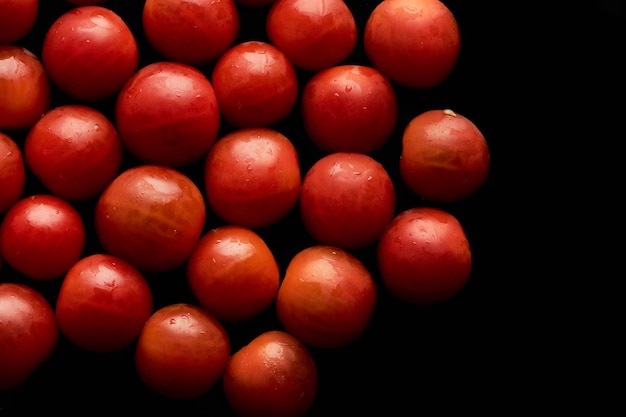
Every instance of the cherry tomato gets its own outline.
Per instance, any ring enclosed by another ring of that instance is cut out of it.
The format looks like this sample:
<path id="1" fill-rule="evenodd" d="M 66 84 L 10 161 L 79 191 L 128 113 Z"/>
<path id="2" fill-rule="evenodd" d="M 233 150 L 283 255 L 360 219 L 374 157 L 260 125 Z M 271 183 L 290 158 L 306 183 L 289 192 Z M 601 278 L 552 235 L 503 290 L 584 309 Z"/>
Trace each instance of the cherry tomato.
<path id="1" fill-rule="evenodd" d="M 182 63 L 162 61 L 150 64 L 138 70 L 124 86 L 117 98 L 115 109 L 115 122 L 126 149 L 136 157 L 146 163 L 167 165 L 175 167 L 189 164 L 203 158 L 217 137 L 220 125 L 220 117 L 217 99 L 213 88 L 207 77 L 196 68 Z"/>
<path id="2" fill-rule="evenodd" d="M 436 304 L 449 300 L 463 289 L 471 274 L 472 257 L 469 242 L 462 226 L 456 217 L 444 210 L 431 207 L 415 207 L 403 211 L 394 218 L 379 240 L 377 252 L 378 268 L 384 284 L 391 294 L 399 299 L 409 303 L 421 305 Z"/>
<path id="3" fill-rule="evenodd" d="M 206 216 L 206 209 L 202 193 L 189 177 L 173 168 L 156 165 L 138 165 L 124 171 L 115 178 L 100 195 L 95 208 L 94 221 L 97 237 L 107 253 L 122 258 L 140 270 L 151 272 L 164 272 L 172 270 L 182 265 L 193 250 L 201 234 Z"/>
<path id="4" fill-rule="evenodd" d="M 86 200 L 97 196 L 113 179 L 117 175 L 122 163 L 123 150 L 122 143 L 115 127 L 104 114 L 92 107 L 75 104 L 56 107 L 44 114 L 29 131 L 24 144 L 24 157 L 28 168 L 51 193 L 70 201 Z"/>
<path id="5" fill-rule="evenodd" d="M 210 230 L 201 238 L 188 260 L 186 273 L 189 286 L 200 305 L 219 320 L 231 322 L 251 319 L 266 309 L 273 302 L 280 283 L 280 270 L 272 252 L 263 239 L 253 230 L 237 225 L 227 225 Z"/>
<path id="6" fill-rule="evenodd" d="M 313 164 L 306 174 L 302 182 L 300 198 L 300 213 L 303 224 L 309 234 L 319 243 L 337 246 L 347 249 L 360 249 L 375 242 L 395 213 L 396 198 L 394 184 L 384 166 L 372 157 L 360 153 L 338 152 L 324 156 Z"/>
<path id="7" fill-rule="evenodd" d="M 366 55 L 374 66 L 395 82 L 408 88 L 428 89 L 439 85 L 449 76 L 456 65 L 460 51 L 461 43 L 460 31 L 455 17 L 442 1 L 436 0 L 383 0 L 372 11 L 364 27 L 363 40 Z"/>
<path id="8" fill-rule="evenodd" d="M 63 280 L 59 291 L 55 309 L 56 320 L 61 331 L 73 344 L 88 351 L 105 353 L 121 350 L 136 340 L 145 322 L 152 313 L 153 306 L 151 289 L 142 274 L 130 264 L 116 257 L 105 254 L 92 254 L 80 259 L 68 271 Z"/>
<path id="9" fill-rule="evenodd" d="M 355 48 L 358 34 L 355 18 L 346 3 L 342 0 L 276 0 L 272 5 L 266 18 L 266 30 L 269 40 L 286 54 L 295 67 L 311 71 L 315 71 L 338 64 L 347 58 Z"/>
<path id="10" fill-rule="evenodd" d="M 213 212 L 227 222 L 251 228 L 261 228 L 274 224 L 285 217 L 296 205 L 300 193 L 301 179 L 298 157 L 296 148 L 288 138 L 276 130 L 268 128 L 243 128 L 231 132 L 220 138 L 209 151 L 204 165 L 204 180 L 207 202 Z"/>
<path id="11" fill-rule="evenodd" d="M 225 329 L 217 319 L 201 308 L 192 304 L 178 303 L 164 306 L 154 312 L 146 322 L 137 341 L 135 353 L 135 366 L 141 380 L 153 391 L 168 398 L 183 399 L 197 398 L 207 392 L 216 385 L 223 373 L 230 355 L 230 341 Z"/>
<path id="12" fill-rule="evenodd" d="M 474 123 L 464 116 L 447 109 L 445 110 L 429 110 L 414 117 L 405 128 L 402 138 L 402 151 L 399 164 L 400 173 L 403 181 L 410 189 L 424 199 L 439 202 L 456 202 L 467 198 L 476 192 L 487 179 L 490 166 L 490 153 L 488 145 L 482 133 Z"/>
<path id="13" fill-rule="evenodd" d="M 337 152 L 357 152 L 371 154 L 380 149 L 388 141 L 395 127 L 398 116 L 398 107 L 394 89 L 387 77 L 374 68 L 362 65 L 341 65 L 324 69 L 313 75 L 306 84 L 302 92 L 301 105 L 302 120 L 309 136 L 316 145 L 328 153 Z"/>
<path id="14" fill-rule="evenodd" d="M 3 0 L 0 4 L 0 26 L 2 29 L 0 32 L 0 45 L 5 45 L 12 44 L 20 40 L 28 34 L 34 27 L 37 17 L 39 9 L 39 0 Z"/>
<path id="15" fill-rule="evenodd" d="M 29 286 L 23 284 L 4 282 L 0 284 L 0 349 L 0 391 L 13 389 L 23 384 L 53 353 L 57 345 L 59 332 L 52 307 L 40 292 Z"/>
<path id="16" fill-rule="evenodd" d="M 0 215 L 2 215 L 15 203 L 22 198 L 25 189 L 26 177 L 25 166 L 21 149 L 11 136 L 0 132 L 0 184 L 3 184 L 0 188 Z"/>
<path id="17" fill-rule="evenodd" d="M 53 195 L 39 194 L 25 197 L 16 202 L 5 214 L 0 225 L 0 253 L 5 262 L 19 272 L 35 280 L 47 280 L 61 278 L 81 256 L 84 248 L 86 237 L 85 227 L 81 216 L 75 207 L 62 198 Z"/>
<path id="18" fill-rule="evenodd" d="M 0 129 L 14 130 L 30 128 L 50 106 L 51 100 L 51 89 L 50 82 L 45 69 L 38 57 L 26 48 L 14 45 L 0 45 Z"/>
<path id="19" fill-rule="evenodd" d="M 247 41 L 232 46 L 220 56 L 213 69 L 211 79 L 218 101 L 221 114 L 226 122 L 235 127 L 254 127 L 269 126 L 283 120 L 294 109 L 298 96 L 298 79 L 293 65 L 289 59 L 282 51 L 272 44 L 260 41 Z"/>
<path id="20" fill-rule="evenodd" d="M 63 92 L 72 98 L 84 101 L 93 101 L 110 97 L 116 94 L 137 69 L 139 60 L 138 46 L 134 35 L 121 17 L 110 9 L 95 5 L 86 5 L 72 8 L 58 17 L 45 34 L 42 47 L 42 60 L 45 68 L 53 83 Z"/>
<path id="21" fill-rule="evenodd" d="M 266 416 L 295 417 L 304 415 L 309 409 L 316 398 L 318 383 L 317 365 L 308 349 L 300 340 L 286 332 L 277 330 L 269 330 L 260 334 L 232 355 L 223 374 L 223 389 L 229 404 L 239 417 L 262 417 Z"/>
<path id="22" fill-rule="evenodd" d="M 341 248 L 324 245 L 317 245 L 300 250 L 289 263 L 278 291 L 275 304 L 278 318 L 285 329 L 308 345 L 319 348 L 337 348 L 345 346 L 356 340 L 363 332 L 367 326 L 373 313 L 377 296 L 377 288 L 370 272 L 358 258 Z"/>

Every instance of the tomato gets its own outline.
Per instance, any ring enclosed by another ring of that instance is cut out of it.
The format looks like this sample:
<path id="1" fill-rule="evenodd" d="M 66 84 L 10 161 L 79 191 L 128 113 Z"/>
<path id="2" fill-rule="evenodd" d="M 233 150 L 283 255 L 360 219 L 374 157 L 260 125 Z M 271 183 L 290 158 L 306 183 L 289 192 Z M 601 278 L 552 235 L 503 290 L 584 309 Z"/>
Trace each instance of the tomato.
<path id="1" fill-rule="evenodd" d="M 53 195 L 39 194 L 25 197 L 16 202 L 5 214 L 0 225 L 0 253 L 5 262 L 19 272 L 35 280 L 47 280 L 61 278 L 81 256 L 85 245 L 86 233 L 82 217 L 75 207 L 62 198 Z"/>
<path id="2" fill-rule="evenodd" d="M 295 66 L 305 70 L 315 71 L 338 64 L 347 58 L 355 48 L 358 34 L 355 18 L 346 3 L 342 0 L 276 0 L 272 5 L 266 18 L 266 30 L 269 40 L 286 54 L 289 59 Z"/>
<path id="3" fill-rule="evenodd" d="M 151 272 L 164 272 L 172 270 L 182 265 L 193 249 L 201 234 L 206 216 L 206 209 L 202 193 L 189 177 L 173 168 L 156 165 L 138 165 L 121 172 L 103 191 L 97 201 L 94 214 L 95 233 L 107 253 L 121 258 L 141 270 Z"/>
<path id="4" fill-rule="evenodd" d="M 27 285 L 16 283 L 2 282 L 0 286 L 0 339 L 0 391 L 13 389 L 23 384 L 53 353 L 57 345 L 59 332 L 52 307 L 40 292 Z"/>
<path id="5" fill-rule="evenodd" d="M 301 179 L 299 163 L 296 148 L 288 138 L 273 128 L 244 128 L 233 131 L 220 138 L 209 151 L 204 166 L 204 180 L 207 202 L 213 212 L 227 222 L 251 228 L 262 228 L 276 223 L 287 215 L 296 205 L 300 193 Z"/>
<path id="6" fill-rule="evenodd" d="M 269 126 L 285 119 L 294 108 L 298 97 L 298 79 L 293 65 L 287 56 L 282 51 L 272 44 L 260 41 L 247 41 L 232 46 L 220 56 L 213 69 L 211 79 L 218 101 L 221 114 L 225 121 L 235 127 L 254 127 Z"/>
<path id="7" fill-rule="evenodd" d="M 138 46 L 134 35 L 121 17 L 110 9 L 95 5 L 86 5 L 72 8 L 57 18 L 47 31 L 42 46 L 42 60 L 45 68 L 53 83 L 63 92 L 74 99 L 85 101 L 93 101 L 110 97 L 116 94 L 137 69 L 139 60 Z"/>
<path id="8" fill-rule="evenodd" d="M 2 29 L 0 32 L 0 45 L 5 45 L 12 44 L 20 40 L 28 34 L 34 27 L 37 17 L 39 9 L 39 0 L 3 0 L 0 4 L 0 26 Z"/>
<path id="9" fill-rule="evenodd" d="M 50 106 L 51 100 L 51 89 L 50 82 L 45 69 L 38 57 L 26 48 L 14 45 L 0 45 L 0 129 L 14 130 L 30 128 Z"/>
<path id="10" fill-rule="evenodd" d="M 146 0 L 144 4 L 142 17 L 143 29 L 149 43 L 159 52 L 170 60 L 197 66 L 207 64 L 215 60 L 232 45 L 236 38 L 239 30 L 239 16 L 234 0 Z"/>
<path id="11" fill-rule="evenodd" d="M 317 366 L 313 357 L 307 348 L 300 340 L 288 333 L 278 330 L 268 330 L 258 335 L 247 344 L 234 353 L 228 362 L 223 375 L 223 390 L 230 406 L 239 417 L 261 417 L 265 416 L 296 417 L 304 415 L 309 409 L 316 398 L 318 383 L 318 375 Z"/>
<path id="12" fill-rule="evenodd" d="M 441 202 L 456 202 L 467 198 L 476 192 L 487 179 L 490 166 L 490 151 L 484 135 L 474 123 L 464 116 L 447 109 L 438 111 L 433 109 L 422 113 L 414 117 L 405 128 L 402 138 L 402 151 L 399 164 L 399 169 L 403 182 L 415 193 L 427 200 Z"/>
<path id="13" fill-rule="evenodd" d="M 183 399 L 197 398 L 207 392 L 216 385 L 223 373 L 230 355 L 230 341 L 225 329 L 217 319 L 201 308 L 191 304 L 177 303 L 164 306 L 154 312 L 146 322 L 137 341 L 135 353 L 135 366 L 141 380 L 153 391 L 168 398 Z"/>
<path id="14" fill-rule="evenodd" d="M 266 309 L 273 302 L 280 283 L 280 270 L 272 252 L 263 239 L 253 230 L 237 225 L 227 225 L 209 230 L 199 241 L 187 262 L 186 276 L 190 288 L 200 305 L 219 320 L 231 322 L 251 319 Z"/>
<path id="15" fill-rule="evenodd" d="M 338 152 L 324 156 L 313 164 L 303 179 L 299 203 L 302 222 L 308 233 L 319 243 L 337 246 L 347 249 L 360 249 L 375 242 L 395 213 L 396 197 L 394 185 L 384 166 L 372 157 L 361 153 Z"/>
<path id="16" fill-rule="evenodd" d="M 339 65 L 322 70 L 311 77 L 302 90 L 301 106 L 302 120 L 309 136 L 316 145 L 328 153 L 337 152 L 355 152 L 371 154 L 380 149 L 389 139 L 395 127 L 398 116 L 398 107 L 394 89 L 387 77 L 374 68 L 363 65 Z"/>
<path id="17" fill-rule="evenodd" d="M 12 205 L 22 198 L 25 188 L 26 178 L 26 174 L 22 151 L 12 137 L 4 133 L 0 132 L 0 184 L 3 184 L 0 188 L 0 215 L 4 214 Z"/>
<path id="18" fill-rule="evenodd" d="M 80 259 L 68 271 L 63 280 L 59 291 L 55 309 L 56 320 L 61 331 L 73 344 L 88 351 L 106 353 L 120 350 L 130 345 L 138 336 L 145 322 L 151 316 L 153 306 L 151 289 L 142 274 L 130 264 L 117 257 L 105 254 L 92 254 Z"/>
<path id="19" fill-rule="evenodd" d="M 469 242 L 463 228 L 458 219 L 448 212 L 438 208 L 428 207 L 414 207 L 399 213 L 392 221 L 379 240 L 377 251 L 378 268 L 384 285 L 392 295 L 405 302 L 421 305 L 437 304 L 449 300 L 464 288 L 471 274 L 472 258 Z"/>
<path id="20" fill-rule="evenodd" d="M 442 1 L 436 0 L 383 0 L 373 9 L 364 27 L 363 42 L 366 54 L 373 65 L 395 82 L 408 88 L 429 89 L 441 84 L 451 73 L 455 67 L 460 53 L 461 43 L 460 31 L 455 17 Z"/>
<path id="21" fill-rule="evenodd" d="M 167 165 L 175 167 L 189 164 L 202 158 L 206 153 L 217 137 L 220 125 L 220 115 L 216 96 L 210 81 L 198 69 L 182 63 L 162 61 L 150 64 L 138 70 L 124 86 L 117 98 L 115 109 L 115 122 L 126 149 L 137 158 L 146 163 Z"/>
<path id="22" fill-rule="evenodd" d="M 371 273 L 357 257 L 343 249 L 326 245 L 315 245 L 304 249 L 294 255 L 288 265 L 275 300 L 277 317 L 285 329 L 308 345 L 318 348 L 337 348 L 345 346 L 356 340 L 365 330 L 373 313 L 377 296 L 377 289 Z"/>
<path id="23" fill-rule="evenodd" d="M 123 149 L 121 140 L 115 127 L 104 114 L 92 107 L 75 104 L 56 107 L 44 114 L 29 131 L 24 142 L 24 156 L 27 167 L 51 193 L 70 201 L 86 200 L 97 196 L 113 179 L 117 175 L 122 163 Z"/>

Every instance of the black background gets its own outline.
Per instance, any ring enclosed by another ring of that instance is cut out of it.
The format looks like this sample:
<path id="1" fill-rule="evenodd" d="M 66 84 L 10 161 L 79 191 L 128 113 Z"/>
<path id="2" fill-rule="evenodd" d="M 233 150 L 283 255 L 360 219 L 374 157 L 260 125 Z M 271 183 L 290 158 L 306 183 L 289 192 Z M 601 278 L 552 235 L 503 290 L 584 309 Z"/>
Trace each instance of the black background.
<path id="1" fill-rule="evenodd" d="M 492 160 L 490 175 L 482 189 L 464 202 L 439 206 L 457 216 L 465 228 L 474 255 L 473 271 L 467 286 L 453 300 L 428 308 L 405 305 L 391 298 L 382 288 L 371 324 L 359 340 L 344 349 L 313 351 L 320 374 L 319 393 L 307 416 L 352 415 L 379 410 L 387 415 L 456 410 L 487 412 L 527 408 L 555 399 L 553 388 L 563 381 L 563 358 L 556 345 L 552 326 L 540 326 L 549 320 L 541 306 L 551 286 L 548 282 L 560 272 L 558 261 L 551 263 L 555 242 L 535 219 L 560 213 L 556 201 L 570 172 L 563 167 L 550 177 L 542 171 L 549 165 L 554 173 L 554 160 L 573 158 L 561 145 L 576 142 L 585 132 L 577 113 L 569 113 L 570 104 L 586 94 L 591 103 L 620 91 L 613 82 L 621 77 L 620 55 L 624 55 L 624 3 L 617 1 L 599 1 L 579 11 L 571 5 L 555 11 L 513 2 L 444 1 L 458 20 L 462 38 L 461 56 L 451 76 L 439 86 L 424 92 L 396 87 L 399 104 L 398 126 L 387 146 L 375 155 L 387 168 L 397 186 L 397 211 L 426 204 L 406 190 L 399 180 L 397 166 L 402 128 L 418 113 L 435 108 L 450 108 L 474 121 L 489 142 Z M 130 411 L 222 416 L 232 416 L 219 385 L 198 400 L 170 401 L 147 390 L 134 372 L 132 346 L 120 352 L 104 355 L 86 352 L 69 344 L 61 335 L 56 352 L 21 388 L 0 394 L 0 416 L 19 416 L 35 412 L 106 413 Z M 295 211 L 280 224 L 258 231 L 272 249 L 283 270 L 294 253 L 313 243 L 303 230 Z M 155 308 L 174 302 L 194 302 L 185 285 L 182 269 L 167 274 L 147 275 L 153 289 Z M 140 44 L 140 66 L 162 58 L 147 44 L 141 28 L 141 1 L 110 0 L 102 5 L 122 15 Z M 43 35 L 52 22 L 72 5 L 60 0 L 40 1 L 40 14 L 34 30 L 18 43 L 40 56 Z M 307 140 L 296 110 L 275 127 L 297 143 L 303 174 L 321 154 Z M 227 325 L 233 352 L 262 331 L 280 327 L 271 309 L 254 320 L 236 325 Z M 241 24 L 238 40 L 267 40 L 263 27 L 267 8 L 254 10 L 239 7 Z M 346 63 L 368 64 L 362 45 L 362 29 L 377 0 L 347 0 L 359 27 L 359 42 Z M 0 280 L 33 284 L 54 305 L 60 282 L 31 282 L 3 264 Z M 94 200 L 75 204 L 84 217 L 89 237 L 85 253 L 100 251 L 91 223 Z M 377 278 L 373 258 L 374 246 L 356 252 Z M 113 99 L 91 104 L 112 118 Z M 180 169 L 200 182 L 201 163 Z M 29 175 L 26 195 L 46 191 Z M 52 106 L 73 102 L 55 89 Z M 222 224 L 208 213 L 206 229 Z M 26 132 L 9 133 L 20 144 Z M 311 75 L 299 71 L 301 84 Z M 596 135 L 612 134 L 608 130 L 593 130 Z M 137 163 L 126 155 L 125 166 Z M 210 75 L 210 65 L 200 68 Z M 223 124 L 222 134 L 231 129 Z"/>

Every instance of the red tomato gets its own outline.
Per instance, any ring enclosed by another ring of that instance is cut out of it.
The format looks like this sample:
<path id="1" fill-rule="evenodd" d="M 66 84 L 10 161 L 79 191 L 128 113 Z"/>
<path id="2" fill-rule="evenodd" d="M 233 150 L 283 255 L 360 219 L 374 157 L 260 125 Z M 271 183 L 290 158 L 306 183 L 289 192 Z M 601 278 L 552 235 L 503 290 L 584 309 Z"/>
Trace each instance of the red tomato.
<path id="1" fill-rule="evenodd" d="M 30 51 L 22 47 L 13 45 L 0 45 L 0 129 L 29 129 L 49 107 L 51 102 L 51 88 L 49 79 L 39 58 Z"/>
<path id="2" fill-rule="evenodd" d="M 263 239 L 255 232 L 245 227 L 234 225 L 227 225 L 210 230 L 201 238 L 188 260 L 186 273 L 189 287 L 201 306 L 218 319 L 224 321 L 242 321 L 247 320 L 259 314 L 273 302 L 280 283 L 280 270 L 272 252 Z"/>
<path id="3" fill-rule="evenodd" d="M 373 65 L 395 82 L 406 87 L 424 89 L 435 87 L 445 80 L 455 67 L 460 51 L 461 42 L 459 28 L 455 17 L 442 1 L 436 0 L 384 0 L 377 5 L 370 15 L 364 28 L 363 41 L 366 54 Z"/>
<path id="4" fill-rule="evenodd" d="M 123 152 L 122 143 L 115 127 L 104 114 L 94 108 L 81 105 L 63 105 L 48 111 L 28 132 L 24 145 L 24 157 L 28 168 L 51 193 L 70 201 L 86 200 L 97 196 L 116 176 L 121 166 Z"/>
<path id="5" fill-rule="evenodd" d="M 441 209 L 428 207 L 415 207 L 407 210 L 397 215 L 392 221 L 379 240 L 377 252 L 378 268 L 384 284 L 391 294 L 399 299 L 409 303 L 423 305 L 440 303 L 448 300 L 461 291 L 470 277 L 472 260 L 470 246 L 462 226 L 453 215 Z"/>
<path id="6" fill-rule="evenodd" d="M 85 227 L 81 216 L 75 208 L 65 200 L 53 195 L 40 194 L 25 197 L 14 204 L 5 214 L 0 225 L 0 253 L 5 262 L 19 272 L 35 280 L 48 280 L 62 277 L 81 256 L 85 244 L 86 234 Z"/>
<path id="7" fill-rule="evenodd" d="M 465 117 L 450 110 L 429 110 L 413 118 L 406 127 L 402 139 L 402 151 L 399 166 L 401 176 L 405 184 L 414 192 L 424 199 L 439 202 L 454 202 L 462 200 L 475 193 L 486 180 L 490 166 L 490 153 L 488 145 L 482 133 L 474 123 Z"/>
<path id="8" fill-rule="evenodd" d="M 319 348 L 338 348 L 350 344 L 360 336 L 368 325 L 376 304 L 377 290 L 376 285 L 369 271 L 360 260 L 341 248 L 323 245 L 316 245 L 302 250 L 293 257 L 288 265 L 276 298 L 276 308 L 277 316 L 286 331 L 297 337 L 308 345 Z"/>
<path id="9" fill-rule="evenodd" d="M 284 417 L 298 417 L 304 415 L 316 398 L 318 383 L 317 365 L 308 349 L 300 340 L 286 332 L 277 330 L 269 330 L 260 334 L 232 355 L 223 374 L 223 389 L 228 402 L 239 417 L 263 417 L 267 416 Z"/>
<path id="10" fill-rule="evenodd" d="M 137 69 L 139 60 L 138 47 L 134 36 L 122 18 L 110 9 L 95 5 L 87 5 L 73 8 L 61 15 L 51 26 L 46 33 L 42 47 L 42 61 L 51 79 L 60 90 L 75 99 L 87 101 L 92 101 L 106 98 L 116 94 Z"/>
<path id="11" fill-rule="evenodd" d="M 0 391 L 12 389 L 22 385 L 53 353 L 57 345 L 59 332 L 52 307 L 40 292 L 29 286 L 21 284 L 4 282 L 0 284 L 0 349 Z"/>
<path id="12" fill-rule="evenodd" d="M 0 45 L 5 45 L 12 44 L 20 40 L 28 34 L 34 26 L 37 19 L 39 0 L 4 0 L 0 2 L 0 26 L 2 29 L 0 32 Z"/>
<path id="13" fill-rule="evenodd" d="M 105 254 L 92 254 L 77 261 L 69 270 L 62 281 L 55 308 L 56 320 L 61 331 L 74 345 L 89 351 L 106 353 L 120 350 L 130 345 L 138 336 L 145 322 L 152 313 L 153 306 L 151 289 L 141 273 L 130 264 L 116 257 Z"/>
<path id="14" fill-rule="evenodd" d="M 116 125 L 126 149 L 143 162 L 173 166 L 181 166 L 197 161 L 204 156 L 217 137 L 220 125 L 220 117 L 217 99 L 212 85 L 202 72 L 191 66 L 181 63 L 163 61 L 150 64 L 138 70 L 125 85 L 117 97 L 115 112 Z"/>
<path id="15" fill-rule="evenodd" d="M 300 168 L 296 149 L 289 139 L 279 132 L 269 128 L 243 128 L 229 133 L 218 140 L 209 151 L 204 165 L 204 179 L 207 202 L 214 213 L 227 222 L 251 228 L 260 228 L 274 224 L 286 216 L 297 203 L 301 184 Z"/>
<path id="16" fill-rule="evenodd" d="M 25 189 L 26 178 L 26 174 L 22 151 L 16 142 L 9 135 L 0 132 L 0 184 L 3 184 L 0 188 L 0 216 L 4 214 L 11 206 L 21 199 Z"/>
<path id="17" fill-rule="evenodd" d="M 95 208 L 94 221 L 97 237 L 107 253 L 122 258 L 140 270 L 152 272 L 163 272 L 175 269 L 183 264 L 197 243 L 203 228 L 206 214 L 206 208 L 201 192 L 192 180 L 181 172 L 169 167 L 154 165 L 139 165 L 128 169 L 117 176 L 101 194 Z"/>
<path id="18" fill-rule="evenodd" d="M 214 66 L 211 79 L 219 104 L 221 114 L 226 122 L 236 127 L 251 127 L 268 126 L 283 120 L 294 109 L 298 96 L 298 81 L 294 66 L 289 59 L 280 49 L 269 43 L 258 41 L 247 41 L 233 46 L 221 55 Z"/>
<path id="19" fill-rule="evenodd" d="M 154 312 L 146 322 L 139 336 L 135 353 L 135 366 L 141 380 L 153 391 L 168 398 L 183 399 L 196 398 L 204 394 L 214 387 L 222 375 L 230 355 L 230 342 L 228 334 L 218 320 L 201 308 L 190 304 L 178 303 L 165 306 Z"/>
<path id="20" fill-rule="evenodd" d="M 378 150 L 388 141 L 395 127 L 398 116 L 398 107 L 394 89 L 387 77 L 372 67 L 361 65 L 339 65 L 321 70 L 309 79 L 302 92 L 301 104 L 302 120 L 309 136 L 316 145 L 327 152 L 357 152 L 370 154 Z"/>
<path id="21" fill-rule="evenodd" d="M 239 16 L 234 0 L 148 0 L 144 2 L 142 21 L 144 32 L 149 42 L 157 51 L 170 60 L 195 65 L 202 65 L 207 64 L 216 59 L 233 44 L 239 31 Z"/>
<path id="22" fill-rule="evenodd" d="M 394 185 L 384 166 L 373 158 L 364 154 L 343 152 L 337 152 L 325 156 L 315 162 L 306 174 L 302 182 L 300 201 L 300 212 L 303 224 L 307 231 L 317 242 L 341 247 L 345 249 L 360 249 L 375 242 L 395 213 L 396 199 Z"/>
<path id="23" fill-rule="evenodd" d="M 277 0 L 272 4 L 266 19 L 266 29 L 268 37 L 273 44 L 283 51 L 294 65 L 305 70 L 315 71 L 338 64 L 349 56 L 355 48 L 358 34 L 355 18 L 346 3 L 342 0 Z"/>

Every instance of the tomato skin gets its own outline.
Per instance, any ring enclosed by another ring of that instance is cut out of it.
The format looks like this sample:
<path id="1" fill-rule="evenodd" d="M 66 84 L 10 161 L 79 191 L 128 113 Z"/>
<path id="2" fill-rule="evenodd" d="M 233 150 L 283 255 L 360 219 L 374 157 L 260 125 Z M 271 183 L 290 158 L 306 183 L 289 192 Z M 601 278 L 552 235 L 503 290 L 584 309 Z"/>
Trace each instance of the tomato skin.
<path id="1" fill-rule="evenodd" d="M 398 116 L 398 107 L 394 89 L 388 78 L 375 68 L 362 65 L 340 65 L 324 69 L 312 76 L 303 88 L 301 102 L 302 119 L 309 137 L 319 147 L 326 152 L 356 152 L 370 154 L 380 149 L 388 141 L 395 127 Z"/>
<path id="2" fill-rule="evenodd" d="M 130 264 L 114 256 L 96 253 L 82 258 L 73 265 L 65 275 L 60 288 L 55 308 L 55 315 L 60 330 L 74 345 L 89 351 L 103 353 L 118 351 L 130 345 L 138 336 L 145 322 L 152 313 L 153 306 L 151 289 L 141 273 Z"/>
<path id="3" fill-rule="evenodd" d="M 3 0 L 0 4 L 0 27 L 2 27 L 2 31 L 0 31 L 0 45 L 5 45 L 12 44 L 20 40 L 28 34 L 34 26 L 36 21 L 39 9 L 39 0 Z"/>
<path id="4" fill-rule="evenodd" d="M 230 340 L 224 328 L 217 319 L 201 308 L 192 304 L 178 303 L 162 307 L 153 313 L 144 325 L 137 342 L 135 353 L 135 367 L 142 381 L 153 391 L 168 398 L 183 399 L 197 398 L 214 387 L 222 375 L 230 355 Z"/>
<path id="5" fill-rule="evenodd" d="M 367 326 L 373 313 L 377 296 L 377 288 L 371 274 L 358 258 L 343 249 L 326 245 L 316 245 L 302 250 L 293 257 L 288 265 L 276 298 L 276 313 L 284 329 L 310 346 L 328 349 L 343 347 L 355 341 L 363 332 Z"/>
<path id="6" fill-rule="evenodd" d="M 92 107 L 74 104 L 76 105 L 64 105 L 51 109 L 42 116 L 29 131 L 24 143 L 24 157 L 28 168 L 51 193 L 70 201 L 86 200 L 97 196 L 116 176 L 121 166 L 123 153 L 122 143 L 115 127 L 104 114 Z"/>
<path id="7" fill-rule="evenodd" d="M 427 89 L 432 88 L 442 83 L 451 73 L 457 62 L 461 46 L 461 38 L 459 28 L 455 17 L 442 1 L 436 0 L 384 0 L 378 4 L 369 17 L 364 28 L 363 41 L 366 54 L 373 65 L 395 82 L 408 88 Z"/>
<path id="8" fill-rule="evenodd" d="M 95 230 L 99 240 L 107 253 L 122 258 L 140 270 L 151 272 L 164 272 L 172 270 L 182 265 L 193 249 L 201 234 L 206 216 L 206 209 L 203 197 L 199 189 L 191 179 L 181 172 L 169 167 L 156 165 L 138 165 L 124 171 L 115 178 L 100 195 L 95 208 L 94 218 Z"/>
<path id="9" fill-rule="evenodd" d="M 12 137 L 4 133 L 0 132 L 0 184 L 3 184 L 0 188 L 0 215 L 2 215 L 15 203 L 21 198 L 25 190 L 26 176 L 25 166 L 22 151 Z"/>
<path id="10" fill-rule="evenodd" d="M 472 260 L 470 245 L 460 222 L 451 214 L 441 209 L 429 207 L 415 207 L 407 210 L 397 215 L 392 221 L 379 240 L 377 251 L 377 259 L 378 267 L 383 283 L 390 293 L 399 299 L 412 304 L 429 305 L 441 303 L 450 299 L 461 291 L 466 284 L 471 274 Z"/>
<path id="11" fill-rule="evenodd" d="M 72 8 L 60 16 L 51 26 L 45 35 L 42 47 L 42 61 L 51 80 L 61 91 L 75 99 L 83 101 L 93 101 L 108 98 L 119 92 L 122 86 L 137 70 L 139 59 L 138 45 L 133 34 L 122 18 L 110 9 L 96 5 L 86 5 Z"/>
<path id="12" fill-rule="evenodd" d="M 44 194 L 38 194 L 25 197 L 16 202 L 5 214 L 0 225 L 0 253 L 4 261 L 19 272 L 35 280 L 48 280 L 61 278 L 80 257 L 84 248 L 86 237 L 85 227 L 81 216 L 74 206 L 58 196 Z"/>
<path id="13" fill-rule="evenodd" d="M 260 334 L 232 355 L 223 374 L 223 390 L 232 409 L 241 417 L 260 417 L 264 416 L 287 417 L 296 417 L 304 415 L 314 402 L 317 393 L 318 381 L 317 365 L 308 349 L 300 340 L 288 333 L 278 330 L 269 330 Z"/>
<path id="14" fill-rule="evenodd" d="M 0 284 L 0 337 L 0 391 L 13 389 L 23 384 L 53 353 L 57 345 L 59 332 L 52 307 L 40 292 L 29 286 L 17 283 L 4 282 Z"/>

